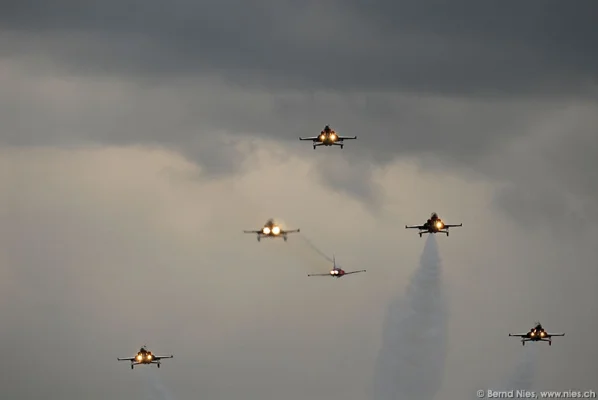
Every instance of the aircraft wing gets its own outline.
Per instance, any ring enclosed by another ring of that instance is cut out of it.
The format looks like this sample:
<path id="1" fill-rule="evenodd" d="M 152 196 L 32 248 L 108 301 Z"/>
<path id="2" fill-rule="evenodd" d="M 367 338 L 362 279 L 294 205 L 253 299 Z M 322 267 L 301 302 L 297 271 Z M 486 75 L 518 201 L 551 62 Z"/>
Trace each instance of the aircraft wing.
<path id="1" fill-rule="evenodd" d="M 366 270 L 358 270 L 356 271 L 346 272 L 345 275 L 357 273 L 364 272 L 366 272 Z"/>
<path id="2" fill-rule="evenodd" d="M 308 274 L 308 277 L 315 276 L 331 276 L 331 274 L 329 273 L 325 273 L 327 274 Z"/>
<path id="3" fill-rule="evenodd" d="M 548 336 L 565 336 L 565 333 L 547 333 Z"/>
<path id="4" fill-rule="evenodd" d="M 299 140 L 303 141 L 307 141 L 307 140 L 311 141 L 315 141 L 319 140 L 319 136 L 316 136 L 312 137 L 303 137 L 305 138 L 299 137 Z"/>
<path id="5" fill-rule="evenodd" d="M 509 336 L 518 337 L 527 337 L 528 335 L 528 333 L 523 333 L 513 334 L 509 333 Z"/>
<path id="6" fill-rule="evenodd" d="M 357 136 L 337 136 L 337 140 L 341 141 L 348 140 L 353 140 L 357 139 Z"/>
<path id="7" fill-rule="evenodd" d="M 424 230 L 425 228 L 426 227 L 422 225 L 418 225 L 408 226 L 406 224 L 405 229 L 417 229 Z"/>
<path id="8" fill-rule="evenodd" d="M 262 233 L 262 230 L 245 230 L 242 232 L 247 233 L 253 234 Z"/>
<path id="9" fill-rule="evenodd" d="M 173 355 L 168 355 L 166 356 L 153 356 L 153 360 L 159 360 L 164 359 L 173 358 Z"/>
<path id="10" fill-rule="evenodd" d="M 127 357 L 121 358 L 117 358 L 118 361 L 131 361 L 136 359 L 136 356 L 132 357 Z"/>
<path id="11" fill-rule="evenodd" d="M 460 224 L 446 224 L 445 223 L 444 228 L 457 227 L 462 227 L 462 223 Z"/>
<path id="12" fill-rule="evenodd" d="M 284 234 L 293 233 L 299 233 L 300 231 L 300 229 L 295 229 L 297 230 L 285 230 L 280 232 Z"/>

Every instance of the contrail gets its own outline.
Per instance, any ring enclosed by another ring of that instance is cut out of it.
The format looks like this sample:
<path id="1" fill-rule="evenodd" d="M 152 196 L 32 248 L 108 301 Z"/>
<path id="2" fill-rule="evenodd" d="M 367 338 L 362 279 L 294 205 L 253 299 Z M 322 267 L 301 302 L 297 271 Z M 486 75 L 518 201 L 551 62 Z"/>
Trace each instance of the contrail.
<path id="1" fill-rule="evenodd" d="M 397 298 L 391 302 L 383 329 L 382 346 L 378 358 L 374 379 L 373 396 L 374 400 L 432 400 L 441 387 L 447 350 L 447 309 L 442 284 L 442 274 L 437 245 L 434 236 L 430 235 L 427 239 L 420 261 L 420 265 L 413 275 L 403 298 Z"/>

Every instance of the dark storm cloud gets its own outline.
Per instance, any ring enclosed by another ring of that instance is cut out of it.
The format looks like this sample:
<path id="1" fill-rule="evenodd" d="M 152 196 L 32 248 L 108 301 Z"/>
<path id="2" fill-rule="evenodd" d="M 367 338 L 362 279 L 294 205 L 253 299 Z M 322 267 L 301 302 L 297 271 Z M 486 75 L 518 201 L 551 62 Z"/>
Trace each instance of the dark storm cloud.
<path id="1" fill-rule="evenodd" d="M 556 138 L 549 133 L 543 139 L 537 134 L 521 140 L 519 152 L 505 157 L 509 162 L 502 161 L 499 167 L 485 169 L 489 176 L 508 178 L 509 184 L 497 195 L 496 202 L 526 227 L 534 227 L 540 220 L 561 225 L 558 229 L 568 234 L 574 234 L 585 226 L 593 224 L 592 218 L 588 218 L 598 206 L 598 188 L 596 184 L 598 177 L 598 138 L 596 134 L 598 123 L 595 107 L 572 107 L 551 118 L 547 117 L 545 121 L 546 131 L 556 131 L 560 133 Z"/>
<path id="2" fill-rule="evenodd" d="M 592 0 L 571 3 L 560 1 L 533 1 L 510 3 L 495 1 L 421 2 L 369 1 L 303 2 L 265 0 L 250 2 L 227 0 L 195 2 L 183 0 L 168 1 L 110 0 L 99 2 L 66 0 L 47 2 L 33 0 L 6 2 L 0 17 L 2 30 L 30 34 L 28 39 L 3 48 L 4 54 L 43 50 L 82 72 L 159 76 L 216 73 L 241 84 L 264 84 L 300 88 L 320 88 L 338 90 L 408 90 L 420 92 L 498 95 L 535 92 L 541 93 L 583 90 L 583 85 L 597 78 L 598 60 L 594 47 L 598 39 L 594 16 L 598 13 L 598 5 Z"/>
<path id="3" fill-rule="evenodd" d="M 427 3 L 380 1 L 295 2 L 261 0 L 250 4 L 233 0 L 194 2 L 181 0 L 144 2 L 137 0 L 94 2 L 59 0 L 51 4 L 34 0 L 26 2 L 12 2 L 0 16 L 2 30 L 11 32 L 0 46 L 5 54 L 46 53 L 67 68 L 68 75 L 124 75 L 145 85 L 162 85 L 174 79 L 192 87 L 192 77 L 217 76 L 259 94 L 262 98 L 238 99 L 239 92 L 228 91 L 229 98 L 213 99 L 221 87 L 195 87 L 194 98 L 177 87 L 166 101 L 156 94 L 143 92 L 125 106 L 98 121 L 86 118 L 87 125 L 104 126 L 90 135 L 93 141 L 120 143 L 154 142 L 179 144 L 195 157 L 188 137 L 215 130 L 267 134 L 288 140 L 317 133 L 323 123 L 331 123 L 344 134 L 369 138 L 359 146 L 371 148 L 370 157 L 382 164 L 403 153 L 439 152 L 449 160 L 469 164 L 498 142 L 521 135 L 533 113 L 547 106 L 477 99 L 471 104 L 466 97 L 441 100 L 396 95 L 396 90 L 448 94 L 524 94 L 569 93 L 590 90 L 580 87 L 595 78 L 598 67 L 593 45 L 598 37 L 592 17 L 598 9 L 594 2 L 576 2 L 574 7 L 561 2 L 527 2 L 514 7 L 501 2 L 451 2 L 450 7 L 440 2 Z M 151 118 L 159 108 L 161 116 L 141 133 L 136 129 L 125 129 L 116 123 L 138 126 L 140 118 Z M 53 143 L 51 129 L 54 124 L 64 138 L 66 129 L 53 118 L 53 124 L 44 124 L 44 141 Z M 39 142 L 42 138 L 20 133 L 11 142 Z M 89 130 L 81 123 L 75 123 L 78 133 Z M 177 100 L 176 108 L 169 107 L 168 100 Z M 249 103 L 261 102 L 264 106 L 257 109 Z M 76 115 L 68 125 L 84 119 Z M 210 99 L 199 104 L 199 95 Z M 364 93 L 338 93 L 358 90 Z M 321 94 L 329 89 L 334 95 Z"/>
<path id="4" fill-rule="evenodd" d="M 582 128 L 591 133 L 584 143 L 564 125 L 556 163 L 562 167 L 553 171 L 554 185 L 544 183 L 542 167 L 535 169 L 537 176 L 517 172 L 530 169 L 525 157 L 501 160 L 512 169 L 486 165 L 486 158 L 508 141 L 529 135 L 542 119 L 561 110 L 571 97 L 592 94 L 596 82 L 598 62 L 594 46 L 598 39 L 594 21 L 598 8 L 594 1 L 531 1 L 516 3 L 489 1 L 426 2 L 358 1 L 314 2 L 268 1 L 143 1 L 134 0 L 94 2 L 60 0 L 50 3 L 32 0 L 6 2 L 0 15 L 0 54 L 19 60 L 40 55 L 50 56 L 69 77 L 84 77 L 80 82 L 96 82 L 100 76 L 137 84 L 124 87 L 129 97 L 115 101 L 83 83 L 75 89 L 80 97 L 70 110 L 55 111 L 58 100 L 31 95 L 26 84 L 3 88 L 0 111 L 3 124 L 1 142 L 20 145 L 96 143 L 125 145 L 150 144 L 177 149 L 214 176 L 241 169 L 245 154 L 238 147 L 238 133 L 268 136 L 295 145 L 298 151 L 311 148 L 296 137 L 316 134 L 324 123 L 331 123 L 341 134 L 358 135 L 360 140 L 347 146 L 342 154 L 355 160 L 345 170 L 350 179 L 322 178 L 338 190 L 369 200 L 376 198 L 367 164 L 383 165 L 401 155 L 432 155 L 440 165 L 474 168 L 493 178 L 511 180 L 496 202 L 516 216 L 529 215 L 529 209 L 544 209 L 546 215 L 570 216 L 569 197 L 575 197 L 584 212 L 596 204 L 598 196 L 591 183 L 598 168 L 582 164 L 594 164 L 596 139 L 591 121 Z M 551 154 L 554 148 L 533 149 L 538 164 L 547 165 L 541 151 Z"/>

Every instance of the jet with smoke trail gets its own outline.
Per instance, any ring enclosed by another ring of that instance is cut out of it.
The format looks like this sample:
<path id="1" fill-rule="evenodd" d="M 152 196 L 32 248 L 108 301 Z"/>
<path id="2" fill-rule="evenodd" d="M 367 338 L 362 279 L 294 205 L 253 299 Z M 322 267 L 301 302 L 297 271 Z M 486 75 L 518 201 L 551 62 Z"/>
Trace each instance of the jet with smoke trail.
<path id="1" fill-rule="evenodd" d="M 442 385 L 447 348 L 447 310 L 443 287 L 441 265 L 435 238 L 431 235 L 427 240 L 420 261 L 420 265 L 412 277 L 404 297 L 393 300 L 389 307 L 383 331 L 382 347 L 379 354 L 374 379 L 374 400 L 432 400 Z"/>
<path id="2" fill-rule="evenodd" d="M 449 237 L 449 228 L 454 227 L 461 227 L 464 225 L 462 223 L 458 224 L 447 224 L 439 217 L 437 213 L 433 212 L 428 220 L 424 224 L 411 226 L 406 225 L 404 229 L 417 229 L 420 231 L 418 233 L 421 238 L 424 233 L 433 234 L 440 233 L 444 233 Z"/>
<path id="3" fill-rule="evenodd" d="M 320 274 L 308 274 L 308 277 L 315 276 L 330 276 L 336 278 L 340 278 L 346 275 L 359 273 L 364 272 L 366 272 L 366 269 L 362 270 L 350 271 L 348 272 L 337 266 L 335 259 L 335 256 L 333 256 L 333 268 L 328 272 L 330 273 Z"/>

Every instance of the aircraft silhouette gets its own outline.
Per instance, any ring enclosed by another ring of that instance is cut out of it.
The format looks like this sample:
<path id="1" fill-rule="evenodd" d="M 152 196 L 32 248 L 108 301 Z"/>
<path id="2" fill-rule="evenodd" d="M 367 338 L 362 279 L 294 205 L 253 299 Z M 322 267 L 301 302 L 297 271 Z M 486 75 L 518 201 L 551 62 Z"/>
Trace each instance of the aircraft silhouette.
<path id="1" fill-rule="evenodd" d="M 533 327 L 529 332 L 525 333 L 513 334 L 509 333 L 509 337 L 520 337 L 523 346 L 528 341 L 547 341 L 551 346 L 552 342 L 552 337 L 559 336 L 564 336 L 566 333 L 550 333 L 546 332 L 540 322 L 536 322 Z"/>
<path id="2" fill-rule="evenodd" d="M 299 140 L 304 141 L 312 141 L 314 150 L 319 146 L 340 146 L 341 149 L 343 149 L 345 140 L 353 140 L 357 139 L 357 136 L 350 137 L 348 136 L 341 136 L 336 133 L 336 131 L 331 128 L 330 125 L 326 125 L 323 129 L 318 136 L 308 137 L 300 137 Z"/>

